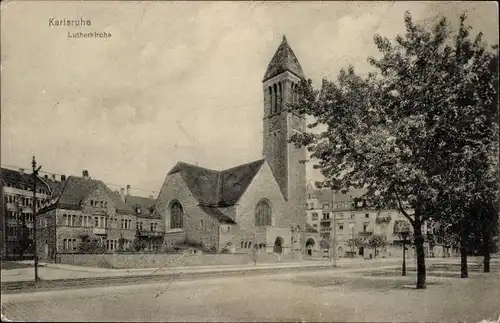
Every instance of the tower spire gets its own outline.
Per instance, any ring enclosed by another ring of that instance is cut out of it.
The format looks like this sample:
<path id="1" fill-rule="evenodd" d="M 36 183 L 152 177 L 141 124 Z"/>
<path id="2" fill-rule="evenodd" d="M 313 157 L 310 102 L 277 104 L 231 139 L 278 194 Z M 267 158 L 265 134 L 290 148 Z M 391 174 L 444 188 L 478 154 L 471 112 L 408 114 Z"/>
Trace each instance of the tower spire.
<path id="1" fill-rule="evenodd" d="M 282 36 L 282 41 L 275 53 L 268 66 L 264 77 L 263 82 L 264 82 L 286 71 L 290 72 L 299 78 L 304 79 L 304 74 L 301 66 L 299 62 L 287 41 L 285 33 Z"/>

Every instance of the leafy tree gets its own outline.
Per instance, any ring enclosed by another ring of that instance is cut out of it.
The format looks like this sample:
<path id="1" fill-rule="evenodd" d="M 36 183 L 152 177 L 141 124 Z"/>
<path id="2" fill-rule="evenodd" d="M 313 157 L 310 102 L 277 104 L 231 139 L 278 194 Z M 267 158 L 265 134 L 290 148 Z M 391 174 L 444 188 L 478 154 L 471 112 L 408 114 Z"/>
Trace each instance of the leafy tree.
<path id="1" fill-rule="evenodd" d="M 354 254 L 355 250 L 354 252 L 355 248 L 365 247 L 365 242 L 363 238 L 359 236 L 354 236 L 346 241 L 347 246 L 350 247 L 352 253 Z"/>
<path id="2" fill-rule="evenodd" d="M 118 238 L 118 250 L 119 252 L 123 252 L 125 249 L 125 238 L 123 236 L 120 236 L 119 240 Z"/>
<path id="3" fill-rule="evenodd" d="M 376 257 L 378 248 L 382 248 L 386 246 L 387 245 L 387 241 L 385 236 L 383 235 L 374 234 L 369 237 L 367 245 L 372 248 L 374 249 L 374 257 Z"/>
<path id="4" fill-rule="evenodd" d="M 326 239 L 322 239 L 320 242 L 320 248 L 324 250 L 325 249 L 330 249 L 330 242 Z"/>
<path id="5" fill-rule="evenodd" d="M 145 241 L 141 237 L 140 232 L 137 228 L 136 233 L 132 246 L 133 250 L 138 252 L 143 250 L 145 249 L 147 245 Z"/>
<path id="6" fill-rule="evenodd" d="M 435 255 L 434 253 L 434 249 L 436 245 L 436 241 L 435 237 L 433 233 L 428 233 L 427 236 L 427 240 L 428 242 L 431 255 L 431 256 L 433 259 Z"/>
<path id="7" fill-rule="evenodd" d="M 97 238 L 88 234 L 83 234 L 79 237 L 81 238 L 81 242 L 79 245 L 79 251 L 83 253 L 102 253 L 105 251 L 103 247 Z"/>
<path id="8" fill-rule="evenodd" d="M 443 115 L 442 127 L 453 137 L 441 145 L 441 150 L 436 157 L 437 163 L 446 164 L 442 176 L 447 178 L 448 185 L 440 192 L 441 196 L 440 200 L 448 202 L 438 206 L 434 216 L 439 221 L 446 222 L 459 238 L 461 258 L 461 278 L 468 278 L 467 257 L 483 234 L 489 235 L 489 232 L 480 232 L 481 223 L 490 221 L 488 212 L 482 212 L 483 206 L 494 204 L 498 195 L 498 52 L 489 52 L 482 40 L 482 33 L 478 34 L 474 41 L 469 40 L 469 27 L 465 26 L 466 15 L 462 15 L 460 28 L 455 39 L 454 54 L 442 63 L 446 69 L 451 83 L 458 85 L 442 109 L 448 112 Z"/>
<path id="9" fill-rule="evenodd" d="M 454 225 L 464 220 L 471 194 L 477 194 L 478 185 L 471 184 L 476 180 L 467 166 L 472 164 L 481 170 L 485 163 L 473 163 L 473 156 L 485 151 L 491 140 L 487 139 L 495 128 L 490 125 L 496 121 L 484 120 L 487 113 L 477 101 L 488 102 L 495 95 L 489 75 L 484 68 L 484 63 L 490 55 L 479 41 L 469 42 L 464 14 L 458 36 L 452 43 L 446 18 L 442 18 L 431 31 L 414 23 L 408 11 L 405 16 L 406 35 L 396 37 L 395 42 L 375 34 L 374 41 L 382 55 L 381 59 L 369 58 L 368 62 L 379 71 L 363 77 L 356 74 L 353 67 L 341 71 L 336 82 L 324 80 L 320 90 L 314 90 L 311 79 L 299 85 L 299 101 L 290 107 L 298 113 L 313 116 L 317 121 L 308 127 L 326 126 L 326 130 L 318 133 L 294 134 L 290 140 L 298 146 L 307 146 L 325 179 L 317 185 L 344 192 L 352 188 L 364 188 L 368 191 L 361 198 L 376 209 L 397 207 L 412 226 L 417 257 L 417 288 L 426 288 L 426 272 L 423 234 L 421 228 L 426 221 L 433 219 Z M 435 207 L 443 191 L 453 202 L 447 212 L 437 212 Z M 471 55 L 463 49 L 468 46 L 473 48 Z"/>

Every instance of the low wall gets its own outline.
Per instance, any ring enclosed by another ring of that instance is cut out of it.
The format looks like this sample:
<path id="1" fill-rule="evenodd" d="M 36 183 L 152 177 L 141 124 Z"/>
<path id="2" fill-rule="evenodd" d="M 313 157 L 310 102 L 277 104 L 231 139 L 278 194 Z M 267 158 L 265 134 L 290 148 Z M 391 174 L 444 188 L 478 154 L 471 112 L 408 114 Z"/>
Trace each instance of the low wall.
<path id="1" fill-rule="evenodd" d="M 147 253 L 125 254 L 114 253 L 112 254 L 58 254 L 58 263 L 72 265 L 121 269 L 132 268 L 153 268 L 167 264 L 172 267 L 223 265 L 239 265 L 254 264 L 253 255 L 248 253 L 242 254 L 189 254 L 185 255 L 175 254 L 155 254 Z M 279 261 L 276 254 L 259 253 L 257 256 L 257 263 L 276 263 Z M 281 261 L 289 261 L 293 259 L 292 257 L 280 257 Z"/>

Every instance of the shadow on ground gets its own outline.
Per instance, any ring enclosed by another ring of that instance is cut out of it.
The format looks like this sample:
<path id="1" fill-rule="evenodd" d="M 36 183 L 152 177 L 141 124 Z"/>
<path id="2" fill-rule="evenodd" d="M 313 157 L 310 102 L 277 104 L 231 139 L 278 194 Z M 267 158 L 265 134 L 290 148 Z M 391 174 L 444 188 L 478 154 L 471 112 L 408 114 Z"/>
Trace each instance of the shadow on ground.
<path id="1" fill-rule="evenodd" d="M 382 292 L 386 292 L 397 289 L 415 289 L 415 275 L 409 275 L 405 277 L 401 276 L 385 276 L 388 278 L 378 277 L 375 279 L 359 275 L 360 276 L 338 277 L 297 277 L 290 279 L 280 279 L 280 281 L 285 281 L 292 284 L 316 288 L 334 288 L 354 290 L 374 290 Z M 444 282 L 427 281 L 427 286 L 440 285 L 444 284 Z"/>

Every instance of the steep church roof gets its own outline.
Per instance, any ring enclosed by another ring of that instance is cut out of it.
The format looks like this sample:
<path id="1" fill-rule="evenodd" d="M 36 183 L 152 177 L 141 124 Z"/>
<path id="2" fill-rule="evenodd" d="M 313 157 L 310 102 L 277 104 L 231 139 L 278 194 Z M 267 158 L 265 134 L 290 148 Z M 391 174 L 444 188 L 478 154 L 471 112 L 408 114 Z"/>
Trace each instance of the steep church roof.
<path id="1" fill-rule="evenodd" d="M 177 163 L 168 174 L 171 174 L 179 172 L 184 180 L 188 188 L 201 205 L 208 206 L 216 206 L 221 207 L 234 205 L 244 193 L 264 162 L 264 158 L 253 162 L 241 165 L 221 171 L 213 170 L 181 162 Z"/>
<path id="2" fill-rule="evenodd" d="M 284 35 L 281 43 L 270 62 L 267 68 L 263 81 L 264 82 L 286 71 L 288 71 L 301 78 L 304 79 L 305 77 L 301 66 L 293 51 L 289 45 L 287 41 Z"/>

